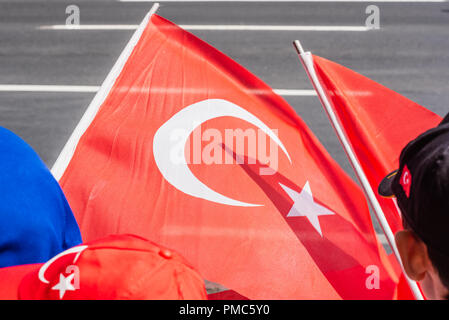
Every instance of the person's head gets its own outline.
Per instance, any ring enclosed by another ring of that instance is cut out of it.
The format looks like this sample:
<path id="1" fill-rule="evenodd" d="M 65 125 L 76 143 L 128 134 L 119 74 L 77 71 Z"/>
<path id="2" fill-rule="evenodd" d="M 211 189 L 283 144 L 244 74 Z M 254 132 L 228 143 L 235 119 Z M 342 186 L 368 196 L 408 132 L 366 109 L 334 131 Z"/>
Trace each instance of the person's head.
<path id="1" fill-rule="evenodd" d="M 401 212 L 404 229 L 396 233 L 395 238 L 397 247 L 406 273 L 411 279 L 419 282 L 427 299 L 447 299 L 449 295 L 449 116 L 446 116 L 440 125 L 427 131 L 408 143 L 401 153 L 399 163 L 399 169 L 388 175 L 379 186 L 379 195 L 395 197 Z"/>

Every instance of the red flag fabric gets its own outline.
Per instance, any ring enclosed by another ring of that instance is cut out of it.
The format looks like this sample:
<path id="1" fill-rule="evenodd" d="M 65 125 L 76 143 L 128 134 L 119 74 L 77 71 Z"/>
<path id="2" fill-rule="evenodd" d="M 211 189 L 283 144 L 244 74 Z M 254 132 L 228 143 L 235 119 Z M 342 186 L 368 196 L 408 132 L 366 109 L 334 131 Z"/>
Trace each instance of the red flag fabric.
<path id="1" fill-rule="evenodd" d="M 377 189 L 380 182 L 387 174 L 398 168 L 401 149 L 410 141 L 428 129 L 435 126 L 441 121 L 441 117 L 399 94 L 347 68 L 313 54 L 314 65 L 318 77 L 338 118 L 367 177 L 373 189 L 389 223 L 393 233 L 401 229 L 400 212 L 393 199 L 387 199 L 377 195 Z"/>
<path id="2" fill-rule="evenodd" d="M 259 79 L 217 50 L 163 18 L 153 15 L 125 65 L 90 125 L 82 136 L 60 182 L 78 221 L 84 240 L 88 241 L 113 233 L 134 233 L 178 251 L 199 270 L 205 279 L 218 283 L 249 299 L 391 299 L 394 293 L 393 273 L 382 265 L 366 202 L 360 189 L 340 168 L 289 105 Z"/>

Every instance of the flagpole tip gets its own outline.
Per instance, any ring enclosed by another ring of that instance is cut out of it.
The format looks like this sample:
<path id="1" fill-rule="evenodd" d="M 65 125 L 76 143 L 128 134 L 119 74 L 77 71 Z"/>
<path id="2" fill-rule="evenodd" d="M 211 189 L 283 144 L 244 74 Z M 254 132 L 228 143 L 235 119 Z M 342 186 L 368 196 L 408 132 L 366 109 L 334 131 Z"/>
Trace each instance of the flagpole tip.
<path id="1" fill-rule="evenodd" d="M 153 3 L 153 4 L 149 12 L 149 14 L 150 16 L 156 13 L 160 6 L 161 5 L 157 2 Z"/>
<path id="2" fill-rule="evenodd" d="M 304 54 L 305 52 L 299 40 L 295 40 L 294 39 L 293 44 L 298 54 Z"/>

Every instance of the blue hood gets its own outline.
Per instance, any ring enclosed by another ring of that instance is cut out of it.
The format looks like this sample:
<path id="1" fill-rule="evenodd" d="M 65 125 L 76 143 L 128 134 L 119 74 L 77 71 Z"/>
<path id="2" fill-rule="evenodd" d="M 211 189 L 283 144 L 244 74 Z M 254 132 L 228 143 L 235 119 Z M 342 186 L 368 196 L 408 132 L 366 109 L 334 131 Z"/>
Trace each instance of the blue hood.
<path id="1" fill-rule="evenodd" d="M 0 268 L 14 265 L 45 262 L 55 255 L 71 247 L 81 243 L 81 237 L 79 228 L 66 199 L 58 183 L 36 153 L 27 143 L 10 131 L 0 127 Z"/>

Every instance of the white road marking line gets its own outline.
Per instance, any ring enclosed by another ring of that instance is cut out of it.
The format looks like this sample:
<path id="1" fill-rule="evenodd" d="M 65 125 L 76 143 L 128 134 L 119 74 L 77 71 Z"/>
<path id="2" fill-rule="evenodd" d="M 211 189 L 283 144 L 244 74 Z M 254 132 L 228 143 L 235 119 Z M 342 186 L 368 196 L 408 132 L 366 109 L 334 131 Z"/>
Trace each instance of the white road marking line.
<path id="1" fill-rule="evenodd" d="M 330 26 L 318 25 L 314 26 L 310 25 L 267 25 L 180 25 L 180 27 L 186 30 L 222 31 L 355 31 L 357 32 L 370 30 L 370 28 L 363 26 Z M 72 31 L 77 30 L 83 31 L 94 30 L 134 30 L 139 26 L 135 25 L 126 25 L 122 24 L 110 25 L 84 25 L 82 24 L 77 26 L 69 25 L 47 25 L 39 26 L 38 29 L 43 30 L 68 30 Z"/>
<path id="2" fill-rule="evenodd" d="M 98 91 L 100 87 L 98 86 L 63 85 L 28 85 L 6 84 L 0 84 L 0 92 L 55 92 L 78 93 L 94 93 Z M 278 89 L 273 89 L 274 92 L 283 96 L 315 96 L 316 92 L 312 90 Z M 153 92 L 178 93 L 186 90 L 195 93 L 201 93 L 202 89 L 194 89 L 160 88 L 150 88 L 152 89 L 144 88 L 131 88 L 131 92 L 147 91 L 150 90 Z M 252 93 L 264 93 L 256 91 Z M 125 88 L 122 90 L 129 90 L 129 88 Z"/>
<path id="3" fill-rule="evenodd" d="M 417 3 L 432 2 L 436 3 L 447 2 L 447 0 L 282 0 L 282 2 L 331 2 L 337 3 L 352 2 L 367 3 L 365 2 L 374 3 Z M 254 2 L 276 2 L 279 0 L 193 0 L 195 2 Z M 155 0 L 117 0 L 120 2 L 155 2 Z M 192 0 L 158 0 L 158 2 L 191 2 Z"/>
<path id="4" fill-rule="evenodd" d="M 0 84 L 0 92 L 55 92 L 78 93 L 94 93 L 98 91 L 100 87 L 96 86 L 70 85 L 28 85 L 6 84 Z M 133 93 L 144 92 L 175 94 L 183 93 L 200 94 L 205 91 L 201 88 L 164 88 L 160 87 L 146 88 L 139 88 L 133 87 L 131 88 L 125 87 L 123 88 L 117 88 L 117 90 L 125 90 Z M 277 94 L 283 96 L 316 96 L 315 90 L 311 89 L 272 89 Z M 372 92 L 366 91 L 348 91 L 348 90 L 343 93 L 348 96 L 367 96 L 372 95 Z M 261 90 L 253 90 L 248 93 L 255 94 L 261 94 L 268 93 Z M 206 90 L 210 93 L 211 89 Z"/>

